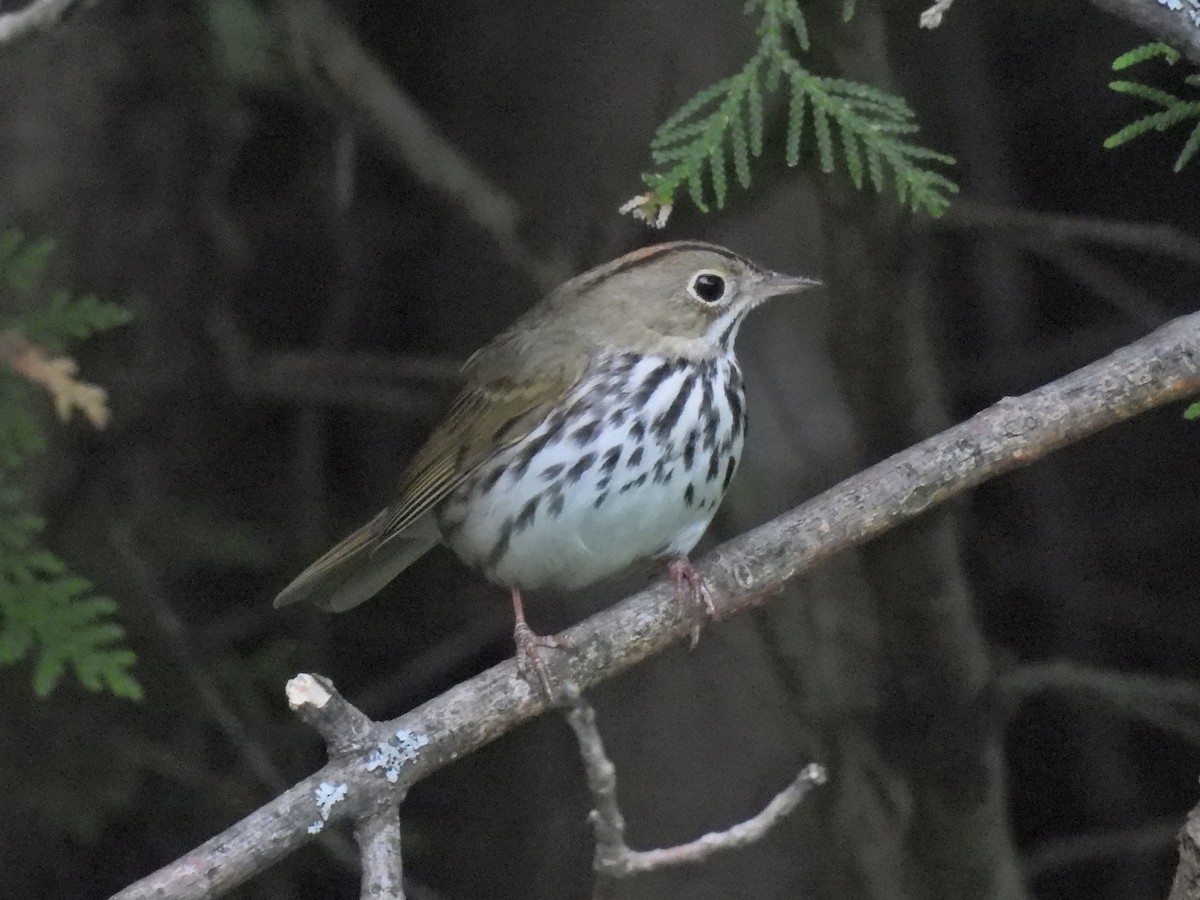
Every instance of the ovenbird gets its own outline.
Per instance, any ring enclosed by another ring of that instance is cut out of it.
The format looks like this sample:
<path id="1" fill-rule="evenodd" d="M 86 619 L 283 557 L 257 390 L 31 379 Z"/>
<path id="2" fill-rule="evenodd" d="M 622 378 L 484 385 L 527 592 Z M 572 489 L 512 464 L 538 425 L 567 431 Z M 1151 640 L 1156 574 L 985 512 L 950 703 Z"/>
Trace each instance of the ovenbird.
<path id="1" fill-rule="evenodd" d="M 312 564 L 276 597 L 275 606 L 309 599 L 332 611 L 344 611 L 366 600 L 440 541 L 488 579 L 511 589 L 519 663 L 534 666 L 549 693 L 549 682 L 537 648 L 561 643 L 534 633 L 524 621 L 522 589 L 582 587 L 619 572 L 640 559 L 667 558 L 682 609 L 693 613 L 693 642 L 701 606 L 711 611 L 711 595 L 686 558 L 710 522 L 738 466 L 746 430 L 744 382 L 734 355 L 734 340 L 747 314 L 767 298 L 820 284 L 812 279 L 773 273 L 722 247 L 698 242 L 674 242 L 638 250 L 567 281 L 470 358 L 464 366 L 465 388 L 401 478 L 399 499 Z"/>

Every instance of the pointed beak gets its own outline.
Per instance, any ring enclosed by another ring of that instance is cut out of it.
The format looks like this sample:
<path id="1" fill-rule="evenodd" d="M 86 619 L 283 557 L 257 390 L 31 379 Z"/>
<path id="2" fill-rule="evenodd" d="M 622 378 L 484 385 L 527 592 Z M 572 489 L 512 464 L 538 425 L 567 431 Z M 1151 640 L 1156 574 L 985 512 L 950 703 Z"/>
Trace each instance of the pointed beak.
<path id="1" fill-rule="evenodd" d="M 796 293 L 815 287 L 822 286 L 822 281 L 804 276 L 797 276 L 767 271 L 761 274 L 756 285 L 756 293 L 760 295 L 762 299 L 782 295 Z"/>

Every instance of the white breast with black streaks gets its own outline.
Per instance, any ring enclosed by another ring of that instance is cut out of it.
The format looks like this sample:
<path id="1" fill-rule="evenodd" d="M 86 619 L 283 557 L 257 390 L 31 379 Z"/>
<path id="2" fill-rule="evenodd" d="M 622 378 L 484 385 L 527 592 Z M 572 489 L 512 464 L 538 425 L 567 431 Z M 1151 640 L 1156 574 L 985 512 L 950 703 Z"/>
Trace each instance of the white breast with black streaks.
<path id="1" fill-rule="evenodd" d="M 628 353 L 612 355 L 595 362 L 562 404 L 524 438 L 490 459 L 437 510 L 444 541 L 467 563 L 498 584 L 526 589 L 582 587 L 619 572 L 640 559 L 686 554 L 700 540 L 736 471 L 745 435 L 745 398 L 740 370 L 730 353 L 701 363 Z"/>

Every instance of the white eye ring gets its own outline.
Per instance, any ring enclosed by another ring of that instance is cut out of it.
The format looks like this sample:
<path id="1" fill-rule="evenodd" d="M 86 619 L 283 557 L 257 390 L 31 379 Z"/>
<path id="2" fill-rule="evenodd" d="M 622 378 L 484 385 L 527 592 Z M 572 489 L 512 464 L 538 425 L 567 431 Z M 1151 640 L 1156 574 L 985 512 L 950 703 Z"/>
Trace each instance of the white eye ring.
<path id="1" fill-rule="evenodd" d="M 692 276 L 687 289 L 689 294 L 695 299 L 706 304 L 713 304 L 719 302 L 727 293 L 727 279 L 723 273 L 713 270 L 701 270 Z"/>

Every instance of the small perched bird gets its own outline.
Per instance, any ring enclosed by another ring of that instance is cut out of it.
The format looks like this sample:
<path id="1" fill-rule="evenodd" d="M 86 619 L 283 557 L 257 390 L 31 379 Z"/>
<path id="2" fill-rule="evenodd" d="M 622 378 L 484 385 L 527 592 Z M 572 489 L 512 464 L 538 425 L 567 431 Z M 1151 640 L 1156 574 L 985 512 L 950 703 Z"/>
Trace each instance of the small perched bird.
<path id="1" fill-rule="evenodd" d="M 531 663 L 549 694 L 549 679 L 537 649 L 563 645 L 557 639 L 535 634 L 525 622 L 521 593 L 524 589 L 585 587 L 644 559 L 666 558 L 683 613 L 692 614 L 694 642 L 703 610 L 712 611 L 712 596 L 686 558 L 709 524 L 737 469 L 746 431 L 746 407 L 742 375 L 734 355 L 734 341 L 746 314 L 769 298 L 819 285 L 814 279 L 769 272 L 721 246 L 675 241 L 635 251 L 567 281 L 475 354 L 464 365 L 465 385 L 449 412 L 403 473 L 398 500 L 314 562 L 276 597 L 276 607 L 308 599 L 332 611 L 344 611 L 368 599 L 438 542 L 446 543 L 464 563 L 511 591 L 519 665 L 526 670 Z"/>

